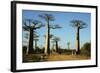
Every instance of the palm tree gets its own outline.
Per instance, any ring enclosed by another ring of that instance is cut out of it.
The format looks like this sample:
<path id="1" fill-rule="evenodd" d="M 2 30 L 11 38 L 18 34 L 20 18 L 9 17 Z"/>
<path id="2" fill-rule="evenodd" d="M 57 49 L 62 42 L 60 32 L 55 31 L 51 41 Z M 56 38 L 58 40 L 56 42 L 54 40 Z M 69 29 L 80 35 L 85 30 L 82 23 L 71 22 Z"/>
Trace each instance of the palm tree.
<path id="1" fill-rule="evenodd" d="M 72 20 L 71 23 L 72 23 L 71 26 L 76 28 L 76 54 L 80 54 L 80 36 L 79 38 L 80 33 L 80 29 L 86 28 L 87 26 L 88 25 L 84 22 L 80 20 Z"/>
<path id="2" fill-rule="evenodd" d="M 55 37 L 51 40 L 53 40 L 53 43 L 55 43 L 55 49 L 57 53 L 59 52 L 58 43 L 59 40 L 60 42 L 60 38 L 56 37 Z"/>
<path id="3" fill-rule="evenodd" d="M 50 25 L 50 21 L 54 21 L 55 20 L 53 15 L 49 14 L 42 14 L 38 16 L 41 17 L 43 19 L 45 19 L 46 23 L 45 25 L 46 29 L 46 38 L 45 36 L 46 40 L 45 45 L 45 49 L 44 53 L 47 55 L 51 54 L 50 53 L 50 37 L 49 39 L 50 34 L 50 30 L 51 28 L 54 29 L 60 28 L 60 26 L 56 25 Z"/>
<path id="4" fill-rule="evenodd" d="M 31 19 L 27 19 L 23 20 L 23 25 L 24 23 L 23 28 L 25 31 L 29 31 L 29 44 L 27 52 L 27 54 L 29 54 L 33 53 L 33 41 L 34 35 L 33 37 L 34 31 L 34 30 L 38 29 L 44 26 L 45 25 L 42 25 L 40 21 L 35 20 Z"/>

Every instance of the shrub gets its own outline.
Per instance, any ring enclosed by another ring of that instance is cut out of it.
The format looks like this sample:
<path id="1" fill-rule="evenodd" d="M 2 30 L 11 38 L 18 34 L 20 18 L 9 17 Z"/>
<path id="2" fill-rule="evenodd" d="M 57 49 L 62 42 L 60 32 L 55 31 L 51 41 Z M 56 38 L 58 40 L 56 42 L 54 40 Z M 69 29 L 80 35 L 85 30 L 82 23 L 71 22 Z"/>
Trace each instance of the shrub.
<path id="1" fill-rule="evenodd" d="M 22 49 L 23 53 L 26 53 L 27 49 L 27 46 L 23 46 Z"/>
<path id="2" fill-rule="evenodd" d="M 88 42 L 84 44 L 81 49 L 81 54 L 83 54 L 89 56 L 91 55 L 91 43 Z"/>

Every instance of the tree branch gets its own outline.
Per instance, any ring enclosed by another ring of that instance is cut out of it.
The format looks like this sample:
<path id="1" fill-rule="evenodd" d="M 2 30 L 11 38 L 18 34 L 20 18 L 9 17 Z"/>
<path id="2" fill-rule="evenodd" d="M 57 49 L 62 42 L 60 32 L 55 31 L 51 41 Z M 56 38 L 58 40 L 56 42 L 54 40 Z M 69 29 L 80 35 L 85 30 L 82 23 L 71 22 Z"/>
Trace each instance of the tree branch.
<path id="1" fill-rule="evenodd" d="M 54 29 L 58 29 L 63 28 L 58 25 L 50 25 L 50 28 Z"/>

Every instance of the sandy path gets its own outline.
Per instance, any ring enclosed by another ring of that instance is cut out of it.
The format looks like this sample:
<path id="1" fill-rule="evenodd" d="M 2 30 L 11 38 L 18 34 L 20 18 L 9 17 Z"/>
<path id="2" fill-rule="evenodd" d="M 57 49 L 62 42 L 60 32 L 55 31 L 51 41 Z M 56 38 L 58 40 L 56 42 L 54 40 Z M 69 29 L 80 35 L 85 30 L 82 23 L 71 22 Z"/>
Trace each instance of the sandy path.
<path id="1" fill-rule="evenodd" d="M 61 60 L 59 61 L 68 60 L 83 60 L 90 59 L 90 57 L 79 55 L 63 55 L 57 54 L 55 55 L 50 55 L 47 60 L 50 61 L 56 61 Z"/>

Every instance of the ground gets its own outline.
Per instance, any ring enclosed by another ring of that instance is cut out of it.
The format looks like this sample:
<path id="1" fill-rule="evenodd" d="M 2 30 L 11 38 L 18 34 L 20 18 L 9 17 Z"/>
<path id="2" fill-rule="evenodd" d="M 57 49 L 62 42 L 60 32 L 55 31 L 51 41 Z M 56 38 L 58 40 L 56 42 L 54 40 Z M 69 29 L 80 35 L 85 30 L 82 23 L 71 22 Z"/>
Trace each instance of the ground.
<path id="1" fill-rule="evenodd" d="M 50 56 L 49 56 L 47 60 L 50 61 L 58 61 L 61 60 L 59 61 L 68 60 L 82 60 L 89 59 L 91 58 L 86 56 L 80 55 L 52 55 Z"/>
<path id="2" fill-rule="evenodd" d="M 90 59 L 90 56 L 82 55 L 72 55 L 60 54 L 54 53 L 56 54 L 52 54 L 48 56 L 43 56 L 43 54 L 34 54 L 28 55 L 24 55 L 23 60 L 23 62 L 38 62 L 51 61 L 63 61 L 67 60 L 65 61 L 70 60 L 85 60 Z"/>

